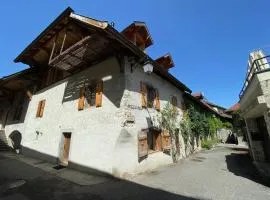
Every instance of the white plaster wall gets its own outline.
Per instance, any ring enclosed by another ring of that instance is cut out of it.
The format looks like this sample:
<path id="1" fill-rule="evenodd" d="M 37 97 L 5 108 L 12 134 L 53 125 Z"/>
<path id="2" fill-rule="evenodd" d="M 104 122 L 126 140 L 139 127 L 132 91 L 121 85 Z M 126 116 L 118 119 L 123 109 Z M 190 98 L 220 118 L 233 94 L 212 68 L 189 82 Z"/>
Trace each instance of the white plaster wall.
<path id="1" fill-rule="evenodd" d="M 161 109 L 171 100 L 172 95 L 177 97 L 179 116 L 177 121 L 181 121 L 183 113 L 181 107 L 183 101 L 182 92 L 169 82 L 154 74 L 148 75 L 143 72 L 142 67 L 136 67 L 131 74 L 129 62 L 125 61 L 125 73 L 120 73 L 120 68 L 116 58 L 111 58 L 105 61 L 43 89 L 35 94 L 29 104 L 24 122 L 19 124 L 10 124 L 6 126 L 6 132 L 8 136 L 12 131 L 17 130 L 22 133 L 22 145 L 37 152 L 59 158 L 63 141 L 63 132 L 72 132 L 69 161 L 84 166 L 123 177 L 127 174 L 133 174 L 153 169 L 158 166 L 172 163 L 172 157 L 162 152 L 158 152 L 151 154 L 144 160 L 138 163 L 138 145 L 137 136 L 141 129 L 151 126 L 147 123 L 147 116 L 153 118 L 159 113 L 154 109 L 141 109 L 140 81 L 144 81 L 152 85 L 159 90 Z M 101 108 L 87 108 L 82 111 L 78 111 L 77 107 L 79 95 L 79 89 L 85 81 L 87 83 L 94 79 L 104 79 L 103 103 Z M 46 99 L 46 104 L 42 118 L 36 118 L 36 113 L 39 101 Z M 182 136 L 179 136 L 181 149 L 179 158 L 186 157 L 185 146 Z M 134 116 L 135 123 L 126 124 L 126 117 L 129 112 Z"/>
<path id="2" fill-rule="evenodd" d="M 110 59 L 91 67 L 79 73 L 54 84 L 40 91 L 33 96 L 28 108 L 24 124 L 13 124 L 6 126 L 6 131 L 8 136 L 13 130 L 19 130 L 22 134 L 22 144 L 23 146 L 54 157 L 59 157 L 61 150 L 63 132 L 72 132 L 69 161 L 80 165 L 85 166 L 105 172 L 112 173 L 112 169 L 114 145 L 121 129 L 118 118 L 117 112 L 119 108 L 124 89 L 123 79 L 121 77 L 119 64 L 115 58 Z M 104 79 L 104 88 L 102 102 L 102 107 L 98 108 L 95 107 L 87 108 L 82 111 L 78 111 L 77 107 L 79 94 L 79 89 L 82 85 L 84 81 L 87 82 L 94 79 Z M 42 118 L 36 118 L 36 113 L 39 101 L 44 99 L 47 100 Z"/>
<path id="3" fill-rule="evenodd" d="M 161 165 L 166 165 L 172 163 L 172 157 L 162 152 L 151 153 L 148 157 L 140 162 L 138 162 L 138 142 L 137 137 L 139 132 L 143 129 L 151 127 L 151 125 L 147 122 L 147 118 L 152 117 L 150 118 L 154 119 L 158 113 L 154 108 L 142 109 L 141 105 L 140 82 L 143 81 L 151 85 L 159 90 L 161 109 L 166 105 L 168 101 L 170 102 L 172 96 L 176 96 L 178 104 L 179 117 L 177 121 L 181 120 L 183 113 L 181 107 L 183 101 L 182 92 L 177 88 L 167 81 L 161 78 L 153 73 L 150 75 L 144 73 L 142 67 L 138 67 L 133 68 L 133 72 L 131 72 L 130 65 L 126 64 L 125 74 L 126 76 L 126 88 L 124 96 L 122 100 L 121 108 L 126 112 L 131 113 L 135 118 L 135 123 L 126 125 L 123 132 L 126 133 L 122 135 L 128 136 L 121 143 L 116 144 L 120 146 L 115 149 L 122 149 L 115 152 L 115 162 L 114 173 L 123 176 L 128 172 L 134 174 L 140 172 L 147 171 L 155 168 Z M 184 149 L 185 149 L 183 140 L 180 135 L 181 153 L 181 158 L 185 156 Z M 155 125 L 155 120 L 153 120 Z"/>

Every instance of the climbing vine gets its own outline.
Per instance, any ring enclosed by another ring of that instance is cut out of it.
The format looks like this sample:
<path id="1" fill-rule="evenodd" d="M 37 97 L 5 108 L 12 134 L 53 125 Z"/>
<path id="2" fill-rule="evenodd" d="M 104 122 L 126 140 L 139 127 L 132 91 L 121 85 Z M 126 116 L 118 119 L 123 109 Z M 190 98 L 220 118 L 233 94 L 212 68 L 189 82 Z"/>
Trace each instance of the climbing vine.
<path id="1" fill-rule="evenodd" d="M 178 126 L 177 117 L 178 117 L 178 113 L 177 109 L 169 103 L 167 103 L 160 113 L 158 120 L 160 128 L 164 130 L 168 130 L 169 133 L 172 141 L 175 141 L 176 135 L 177 134 L 178 134 L 177 130 Z M 172 145 L 172 158 L 174 162 L 178 161 L 176 159 L 177 152 L 176 154 L 176 149 L 175 145 Z M 174 143 L 172 142 L 171 142 L 172 144 Z"/>

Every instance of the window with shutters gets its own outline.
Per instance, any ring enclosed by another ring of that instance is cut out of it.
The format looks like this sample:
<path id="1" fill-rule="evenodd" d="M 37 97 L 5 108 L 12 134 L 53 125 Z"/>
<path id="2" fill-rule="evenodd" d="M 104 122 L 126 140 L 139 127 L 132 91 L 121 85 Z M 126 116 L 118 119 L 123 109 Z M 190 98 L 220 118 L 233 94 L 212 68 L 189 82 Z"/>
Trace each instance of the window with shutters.
<path id="1" fill-rule="evenodd" d="M 94 107 L 101 107 L 102 105 L 102 100 L 103 86 L 103 82 L 101 81 L 92 81 L 88 86 L 84 86 L 80 88 L 80 91 L 78 103 L 78 110 L 84 110 L 85 108 Z"/>
<path id="2" fill-rule="evenodd" d="M 156 108 L 159 112 L 160 108 L 160 105 L 159 94 L 158 90 L 150 85 L 145 83 L 141 81 L 141 104 L 143 108 Z"/>
<path id="3" fill-rule="evenodd" d="M 45 102 L 47 101 L 44 100 L 43 100 L 39 101 L 39 102 L 36 115 L 37 118 L 42 118 L 43 116 L 45 106 Z"/>

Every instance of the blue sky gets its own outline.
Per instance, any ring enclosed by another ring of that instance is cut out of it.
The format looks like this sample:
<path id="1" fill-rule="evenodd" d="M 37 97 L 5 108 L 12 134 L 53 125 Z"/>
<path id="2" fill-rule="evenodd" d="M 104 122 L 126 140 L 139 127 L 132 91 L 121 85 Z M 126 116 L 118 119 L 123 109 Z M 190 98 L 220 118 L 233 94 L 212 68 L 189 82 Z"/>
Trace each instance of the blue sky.
<path id="1" fill-rule="evenodd" d="M 236 0 L 217 1 L 213 0 L 191 0 L 153 1 L 138 0 L 134 1 L 124 0 L 119 1 L 65 0 L 51 0 L 39 1 L 35 0 L 21 1 L 10 0 L 1 2 L 1 9 L 0 16 L 1 20 L 0 45 L 0 77 L 4 76 L 26 68 L 23 64 L 13 62 L 14 58 L 45 28 L 68 6 L 72 7 L 76 13 L 115 23 L 115 28 L 121 30 L 133 21 L 146 21 L 155 44 L 148 48 L 149 55 L 154 59 L 168 52 L 172 54 L 176 66 L 170 72 L 195 92 L 202 91 L 209 100 L 223 106 L 228 107 L 238 101 L 238 96 L 245 76 L 248 53 L 252 50 L 270 45 L 270 27 L 269 23 L 270 15 L 270 1 Z"/>

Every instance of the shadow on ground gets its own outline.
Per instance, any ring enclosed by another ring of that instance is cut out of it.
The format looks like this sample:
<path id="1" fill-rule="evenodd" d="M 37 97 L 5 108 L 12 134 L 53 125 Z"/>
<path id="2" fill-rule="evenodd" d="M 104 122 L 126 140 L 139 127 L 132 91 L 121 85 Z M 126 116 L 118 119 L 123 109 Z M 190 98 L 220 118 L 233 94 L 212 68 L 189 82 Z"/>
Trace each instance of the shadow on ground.
<path id="1" fill-rule="evenodd" d="M 67 200 L 86 199 L 96 200 L 115 199 L 146 199 L 187 200 L 195 200 L 195 198 L 185 196 L 168 192 L 162 189 L 152 188 L 131 182 L 130 181 L 113 178 L 109 178 L 104 182 L 89 186 L 83 186 L 75 184 L 67 180 L 50 173 L 42 171 L 42 170 L 30 165 L 15 159 L 0 156 L 0 199 L 37 199 L 41 200 L 54 199 L 63 199 Z M 19 187 L 7 189 L 6 185 L 11 183 L 17 180 L 24 180 L 27 182 Z"/>
<path id="2" fill-rule="evenodd" d="M 226 157 L 227 169 L 231 172 L 235 174 L 236 176 L 240 176 L 250 180 L 268 187 L 270 187 L 270 185 L 269 181 L 264 180 L 258 173 L 255 167 L 252 163 L 252 161 L 248 153 L 248 149 L 244 148 L 230 148 L 235 151 L 229 155 L 224 156 Z"/>

